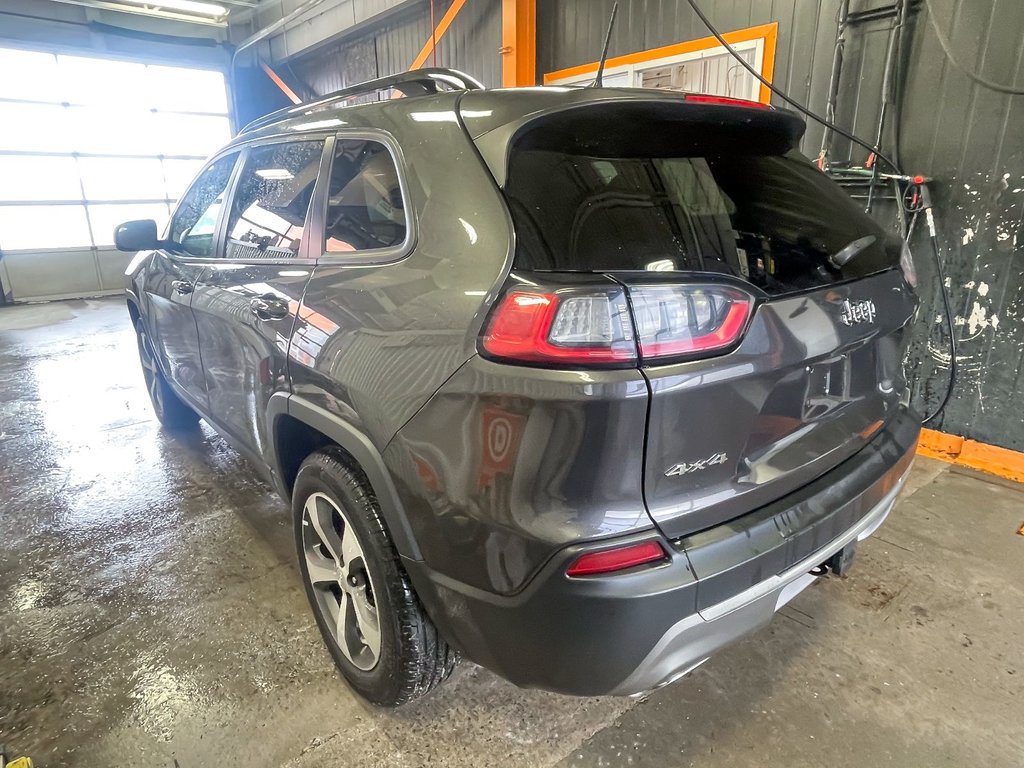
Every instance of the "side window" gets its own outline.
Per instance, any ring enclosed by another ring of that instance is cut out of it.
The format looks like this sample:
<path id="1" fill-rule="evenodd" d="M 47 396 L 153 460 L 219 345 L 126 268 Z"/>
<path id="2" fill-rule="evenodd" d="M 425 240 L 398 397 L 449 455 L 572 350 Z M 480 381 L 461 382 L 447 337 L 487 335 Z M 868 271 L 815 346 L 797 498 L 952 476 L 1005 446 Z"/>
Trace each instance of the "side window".
<path id="1" fill-rule="evenodd" d="M 398 246 L 405 240 L 407 228 L 406 217 L 397 168 L 390 152 L 379 142 L 367 140 L 339 140 L 337 140 L 330 178 L 329 196 L 325 230 L 325 252 L 340 253 Z"/>
<path id="2" fill-rule="evenodd" d="M 182 199 L 172 219 L 169 239 L 179 245 L 179 250 L 191 256 L 204 257 L 212 256 L 217 223 L 227 186 L 238 155 L 237 151 L 218 159 L 198 176 Z"/>
<path id="3" fill-rule="evenodd" d="M 253 148 L 248 154 L 231 203 L 227 234 L 226 258 L 236 260 L 253 260 L 298 257 L 306 218 L 318 174 L 324 141 L 297 141 L 275 143 Z"/>

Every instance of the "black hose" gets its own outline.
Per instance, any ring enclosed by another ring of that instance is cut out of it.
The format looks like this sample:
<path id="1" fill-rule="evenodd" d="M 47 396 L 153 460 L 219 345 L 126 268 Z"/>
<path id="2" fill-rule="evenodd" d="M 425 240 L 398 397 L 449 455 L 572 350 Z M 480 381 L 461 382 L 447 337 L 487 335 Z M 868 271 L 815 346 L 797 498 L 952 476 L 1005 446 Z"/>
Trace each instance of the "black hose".
<path id="1" fill-rule="evenodd" d="M 765 79 L 756 69 L 738 54 L 713 25 L 697 4 L 696 0 L 687 0 L 694 12 L 717 40 L 750 74 L 777 96 L 805 115 L 856 144 L 864 148 L 891 167 L 900 176 L 902 172 L 896 163 L 877 149 L 852 133 L 847 131 L 795 101 L 784 92 Z"/>
<path id="2" fill-rule="evenodd" d="M 943 412 L 951 397 L 956 381 L 958 369 L 957 359 L 958 347 L 954 331 L 954 325 L 946 283 L 945 270 L 936 239 L 933 235 L 930 239 L 934 255 L 947 328 L 949 334 L 950 364 L 948 386 L 941 402 L 934 412 L 923 419 L 921 424 L 927 424 Z"/>

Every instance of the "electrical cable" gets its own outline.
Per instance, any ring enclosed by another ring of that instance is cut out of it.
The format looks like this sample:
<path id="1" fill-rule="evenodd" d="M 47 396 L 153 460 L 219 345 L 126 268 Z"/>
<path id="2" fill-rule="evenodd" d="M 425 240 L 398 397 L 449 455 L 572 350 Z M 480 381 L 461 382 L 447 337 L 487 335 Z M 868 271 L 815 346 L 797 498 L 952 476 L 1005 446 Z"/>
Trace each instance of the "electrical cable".
<path id="1" fill-rule="evenodd" d="M 686 0 L 694 12 L 717 40 L 750 74 L 777 96 L 806 116 L 812 119 L 856 144 L 866 149 L 878 159 L 883 161 L 893 169 L 897 174 L 902 175 L 902 171 L 896 163 L 877 149 L 863 140 L 797 102 L 780 89 L 767 80 L 731 46 L 703 12 L 695 0 Z"/>
<path id="2" fill-rule="evenodd" d="M 1019 96 L 1024 95 L 1024 88 L 1019 88 L 1013 85 L 1005 85 L 988 79 L 970 70 L 957 59 L 952 50 L 950 42 L 941 29 L 933 9 L 932 0 L 925 0 L 929 21 L 943 51 L 946 57 L 953 66 L 972 81 L 984 87 L 997 92 L 1013 96 Z"/>
<path id="3" fill-rule="evenodd" d="M 946 287 L 945 269 L 938 246 L 930 196 L 926 186 L 922 184 L 921 191 L 924 202 L 920 210 L 925 212 L 928 223 L 934 259 L 950 342 L 950 373 L 946 391 L 938 408 L 921 422 L 927 424 L 943 412 L 952 396 L 958 372 L 957 355 L 957 344 L 948 291 Z M 895 162 L 867 143 L 797 102 L 765 79 L 733 49 L 700 8 L 695 0 L 686 0 L 692 9 L 715 38 L 746 70 L 773 93 L 808 117 L 868 150 L 895 170 L 898 175 L 904 175 Z M 932 18 L 930 0 L 926 0 L 930 17 Z M 910 231 L 906 237 L 909 242 Z"/>
<path id="4" fill-rule="evenodd" d="M 930 238 L 935 259 L 938 280 L 941 288 L 940 292 L 942 297 L 947 328 L 949 334 L 950 358 L 949 381 L 946 391 L 939 405 L 933 413 L 922 419 L 922 424 L 928 424 L 944 411 L 952 395 L 958 372 L 957 356 L 958 352 L 958 347 L 954 331 L 953 320 L 946 283 L 945 271 L 938 247 L 936 238 L 933 234 Z"/>

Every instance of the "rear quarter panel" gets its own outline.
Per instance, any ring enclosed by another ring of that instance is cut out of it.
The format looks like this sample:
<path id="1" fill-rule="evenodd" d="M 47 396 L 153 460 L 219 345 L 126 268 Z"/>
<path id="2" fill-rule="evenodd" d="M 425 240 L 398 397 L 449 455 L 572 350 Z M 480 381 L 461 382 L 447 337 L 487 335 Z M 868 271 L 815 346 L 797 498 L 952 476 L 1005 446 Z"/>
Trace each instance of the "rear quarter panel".
<path id="1" fill-rule="evenodd" d="M 517 592 L 555 552 L 569 543 L 602 538 L 654 527 L 643 504 L 642 473 L 644 433 L 648 399 L 648 388 L 639 370 L 563 371 L 503 364 L 476 357 L 458 371 L 390 443 L 385 457 L 425 561 L 434 571 L 474 587 L 497 593 Z"/>

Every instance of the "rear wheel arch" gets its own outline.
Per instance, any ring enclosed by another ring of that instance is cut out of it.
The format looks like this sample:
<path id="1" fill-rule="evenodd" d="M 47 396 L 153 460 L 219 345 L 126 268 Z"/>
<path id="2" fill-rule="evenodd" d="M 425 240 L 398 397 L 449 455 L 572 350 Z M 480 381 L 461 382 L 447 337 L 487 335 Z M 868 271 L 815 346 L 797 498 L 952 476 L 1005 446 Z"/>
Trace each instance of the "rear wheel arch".
<path id="1" fill-rule="evenodd" d="M 375 494 L 395 545 L 402 557 L 420 561 L 421 556 L 390 474 L 380 453 L 369 439 L 354 427 L 328 411 L 297 396 L 280 393 L 272 397 L 268 411 L 273 437 L 273 469 L 283 495 L 290 501 L 298 471 L 304 460 L 314 452 L 328 446 L 335 446 L 341 450 L 349 467 L 361 473 Z"/>

